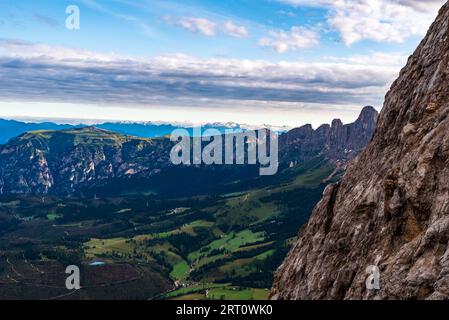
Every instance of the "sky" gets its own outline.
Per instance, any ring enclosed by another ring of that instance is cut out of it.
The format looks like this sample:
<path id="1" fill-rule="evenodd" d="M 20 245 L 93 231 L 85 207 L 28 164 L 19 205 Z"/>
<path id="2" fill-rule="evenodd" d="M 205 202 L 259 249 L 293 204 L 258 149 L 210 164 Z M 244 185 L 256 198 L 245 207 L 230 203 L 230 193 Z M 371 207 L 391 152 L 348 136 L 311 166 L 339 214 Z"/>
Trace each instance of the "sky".
<path id="1" fill-rule="evenodd" d="M 167 0 L 0 0 L 0 117 L 18 119 L 52 119 L 59 122 L 68 122 L 72 119 L 195 123 L 232 122 L 243 124 L 294 127 L 308 123 L 317 126 L 338 117 L 348 123 L 356 119 L 363 106 L 371 105 L 380 110 L 388 88 L 427 31 L 444 1 L 434 0 Z M 79 10 L 79 28 L 76 27 L 76 12 L 73 7 Z"/>

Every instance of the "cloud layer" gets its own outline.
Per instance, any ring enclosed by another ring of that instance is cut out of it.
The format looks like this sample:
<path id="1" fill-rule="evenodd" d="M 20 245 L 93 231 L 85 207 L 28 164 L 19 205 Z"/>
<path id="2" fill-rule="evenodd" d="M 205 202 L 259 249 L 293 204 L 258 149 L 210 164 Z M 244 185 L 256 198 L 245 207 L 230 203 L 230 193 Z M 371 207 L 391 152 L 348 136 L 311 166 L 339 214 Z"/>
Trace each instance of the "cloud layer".
<path id="1" fill-rule="evenodd" d="M 413 36 L 422 36 L 426 32 L 428 27 L 435 17 L 438 8 L 444 4 L 445 0 L 426 0 L 422 1 L 414 0 L 277 0 L 295 6 L 302 6 L 323 7 L 329 9 L 329 13 L 327 20 L 330 26 L 340 33 L 343 42 L 348 45 L 367 39 L 382 42 L 391 42 L 400 43 Z"/>
<path id="2" fill-rule="evenodd" d="M 185 104 L 204 106 L 211 100 L 258 101 L 270 102 L 274 105 L 278 102 L 322 103 L 327 104 L 380 104 L 389 85 L 398 72 L 400 66 L 405 61 L 405 57 L 391 55 L 386 59 L 384 55 L 376 55 L 339 59 L 330 57 L 324 62 L 282 62 L 276 63 L 264 61 L 227 59 L 200 59 L 183 55 L 166 56 L 151 58 L 127 57 L 45 45 L 13 40 L 0 40 L 0 100 L 66 101 L 92 103 L 112 103 L 125 105 L 138 104 L 147 105 L 156 104 L 161 105 L 176 100 L 182 100 Z"/>

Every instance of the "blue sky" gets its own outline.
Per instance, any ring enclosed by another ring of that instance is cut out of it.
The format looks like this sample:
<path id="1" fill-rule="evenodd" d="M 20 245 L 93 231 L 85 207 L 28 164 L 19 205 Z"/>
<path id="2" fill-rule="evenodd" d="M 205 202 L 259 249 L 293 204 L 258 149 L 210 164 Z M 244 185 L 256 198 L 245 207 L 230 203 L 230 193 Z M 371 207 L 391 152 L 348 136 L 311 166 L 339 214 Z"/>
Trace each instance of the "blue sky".
<path id="1" fill-rule="evenodd" d="M 368 103 L 380 108 L 389 85 L 423 36 L 444 1 L 388 0 L 233 0 L 227 1 L 205 0 L 103 0 L 24 0 L 18 1 L 0 0 L 0 116 L 12 118 L 36 117 L 41 118 L 85 119 L 178 122 L 232 122 L 294 126 L 307 123 L 318 125 L 338 117 L 346 121 L 354 120 L 361 108 Z M 80 8 L 80 30 L 66 29 L 66 8 L 71 4 Z"/>

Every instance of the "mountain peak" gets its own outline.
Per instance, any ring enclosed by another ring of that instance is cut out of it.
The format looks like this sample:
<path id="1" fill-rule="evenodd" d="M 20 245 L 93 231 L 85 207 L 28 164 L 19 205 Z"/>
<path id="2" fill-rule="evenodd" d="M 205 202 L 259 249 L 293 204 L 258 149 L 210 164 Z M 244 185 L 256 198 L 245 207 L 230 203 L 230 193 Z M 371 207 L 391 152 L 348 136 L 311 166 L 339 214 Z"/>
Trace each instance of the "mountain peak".
<path id="1" fill-rule="evenodd" d="M 343 122 L 339 119 L 334 119 L 332 122 L 331 127 L 334 128 L 342 127 L 343 126 Z"/>
<path id="2" fill-rule="evenodd" d="M 368 105 L 369 106 L 365 106 L 362 110 L 360 115 L 362 116 L 363 115 L 374 115 L 372 114 L 376 115 L 378 114 L 377 110 L 372 106 Z"/>
<path id="3" fill-rule="evenodd" d="M 304 161 L 314 156 L 324 155 L 327 160 L 332 163 L 339 162 L 346 162 L 354 158 L 366 145 L 371 139 L 376 125 L 377 117 L 377 111 L 372 107 L 362 111 L 365 116 L 360 116 L 363 120 L 348 124 L 343 124 L 341 120 L 337 119 L 333 120 L 331 126 L 328 124 L 321 125 L 317 130 L 313 130 L 312 125 L 306 125 L 292 130 L 280 136 L 280 156 L 281 162 L 300 161 Z M 372 109 L 375 113 L 375 117 L 373 115 Z"/>
<path id="4" fill-rule="evenodd" d="M 378 111 L 373 107 L 371 106 L 365 106 L 362 110 L 357 120 L 357 121 L 361 122 L 365 122 L 370 121 L 375 118 L 376 122 L 379 115 Z"/>

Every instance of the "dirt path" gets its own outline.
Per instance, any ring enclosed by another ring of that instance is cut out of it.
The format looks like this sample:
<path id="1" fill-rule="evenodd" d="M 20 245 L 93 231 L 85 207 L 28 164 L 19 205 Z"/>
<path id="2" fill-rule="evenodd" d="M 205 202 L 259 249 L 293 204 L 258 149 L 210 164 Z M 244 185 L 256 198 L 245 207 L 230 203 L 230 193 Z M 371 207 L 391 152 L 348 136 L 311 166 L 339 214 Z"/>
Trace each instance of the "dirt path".
<path id="1" fill-rule="evenodd" d="M 24 278 L 24 276 L 16 270 L 14 266 L 9 260 L 9 258 L 7 258 L 6 261 L 10 266 L 11 267 L 11 271 L 13 271 L 18 277 L 23 278 Z"/>

